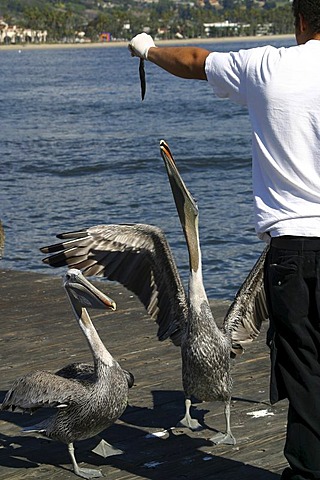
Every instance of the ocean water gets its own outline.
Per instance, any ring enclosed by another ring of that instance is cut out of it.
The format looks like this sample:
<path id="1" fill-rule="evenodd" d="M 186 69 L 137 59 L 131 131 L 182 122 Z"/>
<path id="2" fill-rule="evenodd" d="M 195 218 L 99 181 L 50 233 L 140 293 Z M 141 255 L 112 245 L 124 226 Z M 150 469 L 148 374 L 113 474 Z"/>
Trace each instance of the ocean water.
<path id="1" fill-rule="evenodd" d="M 0 143 L 0 216 L 6 232 L 5 253 L 0 265 L 3 269 L 25 270 L 61 276 L 65 269 L 53 269 L 43 264 L 39 247 L 55 242 L 57 233 L 105 223 L 148 223 L 160 226 L 166 233 L 184 282 L 188 281 L 188 255 L 159 148 L 159 140 L 167 140 L 186 184 L 198 203 L 200 214 L 200 235 L 203 257 L 203 277 L 209 298 L 232 299 L 264 247 L 254 233 L 251 179 L 251 134 L 247 110 L 215 96 L 206 82 L 179 79 L 170 75 L 151 64 L 146 63 L 147 89 L 145 100 L 141 101 L 137 58 L 131 58 L 126 46 L 112 48 L 16 50 L 0 50 L 1 73 L 0 78 L 1 110 Z M 217 43 L 204 45 L 210 50 L 236 50 L 263 44 L 258 42 Z M 276 46 L 293 44 L 293 40 L 281 41 L 270 38 L 270 43 Z"/>

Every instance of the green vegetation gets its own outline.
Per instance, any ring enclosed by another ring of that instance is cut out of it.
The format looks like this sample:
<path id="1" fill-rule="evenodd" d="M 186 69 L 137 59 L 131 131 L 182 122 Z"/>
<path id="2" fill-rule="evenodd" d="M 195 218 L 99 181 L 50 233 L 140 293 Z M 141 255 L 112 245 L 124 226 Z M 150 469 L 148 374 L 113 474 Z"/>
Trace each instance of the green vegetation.
<path id="1" fill-rule="evenodd" d="M 151 3 L 143 1 L 129 0 L 112 0 L 108 1 L 90 0 L 0 0 L 0 15 L 7 24 L 39 30 L 47 30 L 48 34 L 47 41 L 74 41 L 77 32 L 84 32 L 87 39 L 98 41 L 100 33 L 107 32 L 115 39 L 129 39 L 134 35 L 144 30 L 158 38 L 173 38 L 177 36 L 188 38 L 211 36 L 271 34 L 280 34 L 293 33 L 293 21 L 290 1 L 254 0 L 202 0 L 187 1 L 183 0 L 161 0 Z M 204 27 L 214 22 L 230 22 L 221 27 L 211 26 Z"/>

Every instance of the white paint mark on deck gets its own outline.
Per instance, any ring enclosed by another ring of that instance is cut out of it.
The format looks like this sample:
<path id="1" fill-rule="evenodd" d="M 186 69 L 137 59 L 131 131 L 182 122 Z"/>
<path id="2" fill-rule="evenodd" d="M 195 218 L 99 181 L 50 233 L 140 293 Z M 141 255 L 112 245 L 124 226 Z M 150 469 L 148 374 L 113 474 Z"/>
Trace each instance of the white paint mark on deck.
<path id="1" fill-rule="evenodd" d="M 144 437 L 147 439 L 159 438 L 165 436 L 168 432 L 168 430 L 161 430 L 163 431 L 153 432 L 148 434 Z"/>
<path id="2" fill-rule="evenodd" d="M 148 462 L 142 465 L 145 467 L 148 468 L 155 468 L 160 465 L 164 463 L 165 462 L 150 461 L 152 462 Z"/>
<path id="3" fill-rule="evenodd" d="M 275 414 L 272 412 L 270 412 L 266 409 L 262 409 L 264 410 L 260 410 L 252 412 L 247 412 L 247 415 L 251 415 L 254 418 L 259 418 L 268 416 L 272 416 Z"/>

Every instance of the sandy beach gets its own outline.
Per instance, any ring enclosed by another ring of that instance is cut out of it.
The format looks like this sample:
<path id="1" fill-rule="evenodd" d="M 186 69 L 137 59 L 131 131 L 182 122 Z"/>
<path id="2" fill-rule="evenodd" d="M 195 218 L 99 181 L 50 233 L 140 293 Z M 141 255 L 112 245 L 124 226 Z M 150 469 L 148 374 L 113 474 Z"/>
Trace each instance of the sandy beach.
<path id="1" fill-rule="evenodd" d="M 294 34 L 288 34 L 284 35 L 260 36 L 227 37 L 212 38 L 199 38 L 187 39 L 157 40 L 156 45 L 190 45 L 220 43 L 242 41 L 251 42 L 262 41 L 267 44 L 271 40 L 281 40 L 294 39 Z M 99 48 L 122 47 L 127 47 L 128 43 L 127 41 L 112 41 L 110 42 L 101 42 L 93 43 L 95 42 L 83 43 L 50 43 L 36 44 L 32 43 L 26 44 L 22 44 L 0 45 L 0 51 L 11 50 L 34 49 L 50 49 L 73 48 Z"/>

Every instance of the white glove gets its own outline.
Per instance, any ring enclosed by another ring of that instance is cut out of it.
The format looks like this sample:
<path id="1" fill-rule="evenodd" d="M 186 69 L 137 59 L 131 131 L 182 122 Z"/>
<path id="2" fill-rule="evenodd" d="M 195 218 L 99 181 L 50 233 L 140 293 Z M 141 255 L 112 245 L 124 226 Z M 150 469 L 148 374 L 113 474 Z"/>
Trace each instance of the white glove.
<path id="1" fill-rule="evenodd" d="M 145 33 L 141 33 L 137 35 L 130 42 L 128 47 L 131 52 L 131 56 L 136 56 L 146 60 L 148 60 L 147 55 L 148 57 L 148 52 L 150 47 L 155 47 L 155 45 L 152 37 L 149 35 Z"/>

